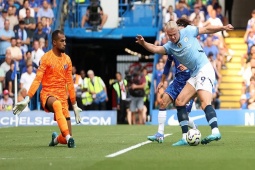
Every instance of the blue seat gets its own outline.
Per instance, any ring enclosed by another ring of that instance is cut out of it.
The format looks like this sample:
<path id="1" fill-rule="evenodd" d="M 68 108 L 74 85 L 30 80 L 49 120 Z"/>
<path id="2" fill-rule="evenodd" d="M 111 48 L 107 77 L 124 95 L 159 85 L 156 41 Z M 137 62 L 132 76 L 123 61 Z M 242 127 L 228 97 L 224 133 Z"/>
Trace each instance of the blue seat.
<path id="1" fill-rule="evenodd" d="M 134 9 L 132 13 L 133 13 L 132 16 L 132 20 L 134 25 L 137 26 L 152 26 L 153 14 L 152 8 L 150 6 L 144 5 L 138 5 L 134 6 Z"/>

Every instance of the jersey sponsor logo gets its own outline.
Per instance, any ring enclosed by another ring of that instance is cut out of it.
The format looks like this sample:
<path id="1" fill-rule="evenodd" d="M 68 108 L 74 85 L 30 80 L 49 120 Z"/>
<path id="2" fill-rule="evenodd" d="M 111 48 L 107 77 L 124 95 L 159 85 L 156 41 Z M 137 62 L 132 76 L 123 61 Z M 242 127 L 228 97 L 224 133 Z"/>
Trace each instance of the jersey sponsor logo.
<path id="1" fill-rule="evenodd" d="M 184 42 L 188 42 L 188 38 L 186 36 L 184 39 Z"/>
<path id="2" fill-rule="evenodd" d="M 64 66 L 65 71 L 68 67 L 68 65 L 66 63 Z"/>

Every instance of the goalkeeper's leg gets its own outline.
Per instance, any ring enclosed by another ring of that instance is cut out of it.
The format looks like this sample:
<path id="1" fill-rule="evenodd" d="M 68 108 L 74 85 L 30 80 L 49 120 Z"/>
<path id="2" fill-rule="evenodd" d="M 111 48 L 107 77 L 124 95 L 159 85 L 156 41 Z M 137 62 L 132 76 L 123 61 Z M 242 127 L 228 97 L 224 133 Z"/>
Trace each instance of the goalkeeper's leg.
<path id="1" fill-rule="evenodd" d="M 67 139 L 67 142 L 70 137 L 70 135 L 66 119 L 63 114 L 62 109 L 62 105 L 60 101 L 59 100 L 55 100 L 57 101 L 54 101 L 52 107 L 53 105 L 53 108 L 56 120 L 58 124 L 60 130 L 63 136 L 66 137 L 66 141 Z"/>
<path id="2" fill-rule="evenodd" d="M 69 125 L 71 128 L 70 116 L 68 121 L 64 115 L 63 110 L 64 112 L 61 102 L 54 97 L 50 97 L 47 99 L 46 106 L 49 110 L 49 111 L 54 112 L 54 116 L 57 123 L 61 132 L 61 136 L 56 140 L 54 138 L 54 143 L 57 142 L 61 143 L 65 144 L 64 143 L 61 137 L 62 135 L 65 138 L 68 145 L 68 147 L 72 148 L 75 147 L 73 138 L 71 136 L 69 130 Z"/>

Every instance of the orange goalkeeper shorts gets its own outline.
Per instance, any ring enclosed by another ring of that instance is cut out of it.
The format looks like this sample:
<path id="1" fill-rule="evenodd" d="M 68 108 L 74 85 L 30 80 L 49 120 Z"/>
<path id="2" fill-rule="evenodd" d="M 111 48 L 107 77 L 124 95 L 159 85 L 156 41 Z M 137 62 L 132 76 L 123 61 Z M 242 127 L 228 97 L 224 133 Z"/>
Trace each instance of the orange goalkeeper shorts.
<path id="1" fill-rule="evenodd" d="M 64 114 L 65 118 L 70 118 L 70 114 L 68 108 L 68 101 L 65 99 L 59 99 L 56 97 L 52 95 L 48 94 L 41 93 L 40 96 L 41 103 L 43 108 L 45 112 L 50 112 L 47 107 L 46 105 L 47 101 L 48 98 L 50 97 L 54 97 L 61 102 L 62 106 L 63 116 Z M 55 121 L 55 117 L 54 115 L 54 119 Z"/>

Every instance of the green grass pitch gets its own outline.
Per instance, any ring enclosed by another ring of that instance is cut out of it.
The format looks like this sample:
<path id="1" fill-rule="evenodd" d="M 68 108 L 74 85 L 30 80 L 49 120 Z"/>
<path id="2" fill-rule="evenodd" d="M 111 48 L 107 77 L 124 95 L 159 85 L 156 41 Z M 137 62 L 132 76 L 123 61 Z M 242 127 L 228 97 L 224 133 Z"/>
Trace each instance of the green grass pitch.
<path id="1" fill-rule="evenodd" d="M 180 127 L 166 127 L 165 133 L 172 133 L 171 136 L 166 137 L 163 144 L 159 144 L 155 142 L 147 144 L 118 156 L 111 158 L 105 156 L 145 141 L 147 136 L 156 133 L 157 126 L 136 126 L 118 125 L 116 126 L 73 126 L 73 133 L 76 144 L 76 148 L 70 149 L 63 145 L 59 145 L 54 147 L 48 147 L 52 131 L 59 131 L 57 126 L 33 127 L 22 127 L 0 128 L 0 170 L 12 170 L 19 169 L 23 170 L 60 169 L 88 169 L 95 170 L 99 169 L 106 170 L 122 170 L 126 169 L 130 170 L 143 169 L 170 169 L 175 170 L 179 169 L 194 170 L 202 169 L 207 170 L 213 169 L 226 170 L 254 169 L 255 165 L 255 127 L 240 127 L 228 126 L 220 127 L 222 138 L 219 142 L 213 142 L 207 145 L 172 147 L 172 144 L 181 138 L 181 131 Z M 210 133 L 210 126 L 198 126 L 203 138 Z"/>

